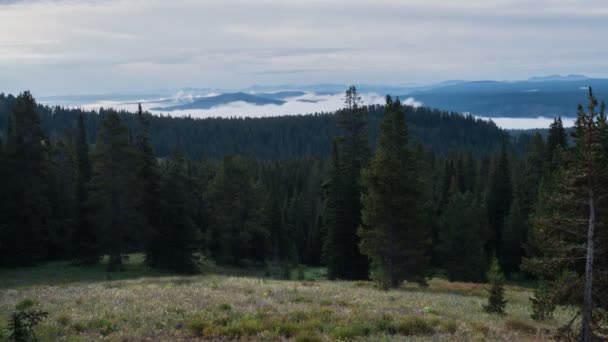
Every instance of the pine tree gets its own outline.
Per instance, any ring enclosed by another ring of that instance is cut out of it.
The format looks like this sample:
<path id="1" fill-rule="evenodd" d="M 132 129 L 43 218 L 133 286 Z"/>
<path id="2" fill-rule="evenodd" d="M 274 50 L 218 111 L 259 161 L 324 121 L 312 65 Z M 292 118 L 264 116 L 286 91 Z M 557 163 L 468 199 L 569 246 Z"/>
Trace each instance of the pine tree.
<path id="1" fill-rule="evenodd" d="M 88 194 L 88 189 L 87 187 L 92 175 L 92 168 L 89 154 L 89 150 L 83 116 L 79 114 L 77 124 L 77 130 L 75 142 L 75 193 L 75 218 L 74 229 L 70 237 L 70 245 L 72 249 L 72 256 L 82 263 L 89 264 L 98 262 L 102 254 L 101 238 L 94 224 L 90 224 L 88 220 L 89 215 L 87 206 Z"/>
<path id="2" fill-rule="evenodd" d="M 161 178 L 159 167 L 150 142 L 149 131 L 149 120 L 143 112 L 141 105 L 139 103 L 137 115 L 137 127 L 135 145 L 137 151 L 136 166 L 137 183 L 138 229 L 136 236 L 139 241 L 143 241 L 146 258 L 148 264 L 154 267 L 157 263 L 151 259 L 158 248 L 155 244 L 159 235 L 162 235 L 159 225 L 162 202 L 162 196 L 160 196 Z M 159 265 L 159 267 L 168 267 L 168 265 Z M 177 161 L 173 159 L 173 162 L 181 162 L 181 160 Z M 174 153 L 174 157 L 178 157 Z"/>
<path id="3" fill-rule="evenodd" d="M 372 277 L 385 286 L 397 287 L 404 280 L 424 281 L 424 274 L 427 270 L 427 263 L 425 239 L 428 235 L 423 220 L 420 199 L 421 188 L 415 164 L 411 157 L 411 152 L 408 146 L 407 130 L 403 108 L 399 100 L 394 101 L 387 95 L 385 116 L 382 121 L 378 147 L 370 166 L 364 169 L 362 179 L 364 190 L 362 197 L 363 208 L 362 213 L 363 222 L 359 230 L 361 241 L 361 251 L 370 258 L 372 267 Z"/>
<path id="4" fill-rule="evenodd" d="M 589 93 L 589 104 L 586 110 L 579 106 L 573 137 L 574 146 L 566 151 L 557 148 L 553 158 L 558 157 L 558 167 L 551 174 L 547 188 L 541 195 L 533 222 L 535 239 L 539 253 L 532 258 L 525 260 L 525 270 L 547 281 L 556 305 L 575 305 L 581 308 L 581 327 L 579 339 L 585 341 L 593 340 L 593 331 L 607 333 L 601 320 L 608 319 L 602 313 L 608 309 L 608 305 L 599 294 L 608 293 L 608 261 L 606 248 L 595 248 L 608 245 L 608 238 L 604 216 L 608 209 L 608 205 L 604 198 L 608 184 L 608 126 L 604 112 L 604 104 L 597 112 L 597 102 L 590 88 Z"/>
<path id="5" fill-rule="evenodd" d="M 504 272 L 508 275 L 518 271 L 522 260 L 527 233 L 527 219 L 520 204 L 520 200 L 516 198 L 512 203 L 509 213 L 505 220 L 503 236 L 502 237 L 501 260 L 504 268 Z"/>
<path id="6" fill-rule="evenodd" d="M 24 92 L 16 98 L 10 117 L 10 123 L 6 146 L 5 160 L 8 173 L 3 190 L 5 197 L 2 220 L 4 227 L 0 233 L 0 239 L 3 243 L 0 252 L 0 264 L 9 266 L 30 265 L 42 260 L 46 256 L 47 252 L 49 229 L 49 218 L 51 214 L 51 208 L 48 198 L 49 173 L 48 142 L 42 130 L 35 100 L 29 92 Z"/>
<path id="7" fill-rule="evenodd" d="M 336 113 L 336 119 L 340 134 L 336 139 L 339 153 L 339 179 L 332 189 L 340 193 L 335 195 L 340 199 L 332 205 L 339 206 L 329 210 L 340 216 L 331 219 L 332 224 L 327 226 L 328 233 L 324 248 L 329 277 L 343 279 L 364 279 L 368 277 L 368 259 L 359 252 L 359 238 L 357 234 L 357 229 L 361 222 L 361 170 L 369 161 L 369 147 L 366 132 L 367 121 L 365 108 L 361 106 L 361 98 L 355 87 L 351 86 L 346 92 L 344 108 Z"/>
<path id="8" fill-rule="evenodd" d="M 327 230 L 323 248 L 324 259 L 328 267 L 328 279 L 336 279 L 340 273 L 338 270 L 339 266 L 347 262 L 344 255 L 336 251 L 340 246 L 342 228 L 345 224 L 344 220 L 345 218 L 343 199 L 343 190 L 342 182 L 344 178 L 338 145 L 335 139 L 333 143 L 332 154 L 329 169 L 329 179 L 325 185 L 326 191 L 326 200 L 324 212 L 325 218 L 325 226 Z"/>
<path id="9" fill-rule="evenodd" d="M 552 158 L 555 149 L 559 147 L 563 149 L 567 146 L 567 135 L 562 123 L 561 117 L 557 116 L 551 124 L 549 130 L 547 141 L 548 158 Z"/>
<path id="10" fill-rule="evenodd" d="M 154 223 L 156 228 L 152 233 L 146 253 L 146 262 L 153 267 L 184 273 L 189 273 L 195 271 L 197 266 L 197 259 L 195 255 L 200 237 L 200 232 L 193 220 L 193 202 L 189 196 L 188 183 L 188 177 L 186 171 L 186 161 L 180 150 L 176 150 L 171 160 L 167 162 L 167 166 L 158 193 L 162 201 L 159 207 L 159 211 L 155 216 L 159 221 Z"/>
<path id="11" fill-rule="evenodd" d="M 93 157 L 93 172 L 90 184 L 88 203 L 90 222 L 96 225 L 102 240 L 103 250 L 109 254 L 108 268 L 112 269 L 122 264 L 122 255 L 126 252 L 128 236 L 132 235 L 136 214 L 134 189 L 136 182 L 133 163 L 136 155 L 133 147 L 129 142 L 128 130 L 119 117 L 115 112 L 111 111 L 106 114 L 103 120 L 99 131 Z"/>
<path id="12" fill-rule="evenodd" d="M 440 264 L 447 272 L 449 279 L 453 281 L 481 281 L 484 277 L 487 263 L 484 249 L 488 235 L 485 217 L 479 214 L 483 209 L 475 195 L 469 192 L 462 194 L 454 192 L 444 210 L 440 222 L 439 240 L 437 248 L 441 260 Z"/>
<path id="13" fill-rule="evenodd" d="M 501 256 L 501 250 L 503 241 L 502 237 L 504 229 L 505 220 L 508 215 L 512 200 L 512 184 L 510 167 L 505 145 L 504 141 L 501 150 L 495 162 L 489 181 L 486 206 L 490 236 L 489 243 L 486 248 L 486 255 L 494 255 Z"/>
<path id="14" fill-rule="evenodd" d="M 489 313 L 495 313 L 504 314 L 505 308 L 507 302 L 504 298 L 504 283 L 505 279 L 497 259 L 493 257 L 487 276 L 487 278 L 490 284 L 489 292 L 488 303 L 484 308 L 485 311 Z"/>
<path id="15" fill-rule="evenodd" d="M 555 304 L 553 301 L 553 297 L 549 286 L 546 281 L 542 280 L 534 290 L 534 296 L 530 299 L 532 306 L 533 313 L 531 314 L 531 318 L 538 321 L 543 321 L 551 319 L 553 315 L 555 308 Z"/>
<path id="16" fill-rule="evenodd" d="M 211 244 L 210 249 L 212 254 L 218 262 L 239 265 L 246 259 L 251 258 L 253 254 L 262 253 L 267 254 L 266 251 L 253 251 L 254 236 L 260 233 L 261 227 L 259 191 L 252 178 L 250 171 L 250 166 L 244 158 L 239 156 L 225 157 L 216 175 L 209 185 L 205 197 L 209 207 L 211 238 Z"/>

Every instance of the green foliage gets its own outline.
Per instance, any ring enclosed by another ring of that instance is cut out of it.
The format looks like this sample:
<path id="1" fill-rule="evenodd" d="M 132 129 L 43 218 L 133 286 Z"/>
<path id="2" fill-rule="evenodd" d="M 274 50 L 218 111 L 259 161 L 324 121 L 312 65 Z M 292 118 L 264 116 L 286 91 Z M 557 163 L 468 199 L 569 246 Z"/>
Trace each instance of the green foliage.
<path id="1" fill-rule="evenodd" d="M 19 303 L 15 307 L 15 311 L 11 314 L 8 327 L 10 334 L 7 340 L 14 342 L 27 342 L 38 341 L 34 331 L 35 326 L 45 319 L 48 315 L 48 313 L 36 308 L 35 302 L 26 299 Z"/>
<path id="2" fill-rule="evenodd" d="M 70 236 L 71 255 L 83 264 L 90 264 L 98 262 L 102 254 L 102 247 L 99 241 L 98 231 L 88 222 L 89 216 L 87 205 L 86 205 L 89 195 L 88 183 L 91 179 L 92 175 L 92 168 L 89 153 L 88 142 L 83 115 L 79 115 L 77 125 L 77 134 L 75 142 L 75 183 L 75 223 Z"/>
<path id="3" fill-rule="evenodd" d="M 0 242 L 0 264 L 10 266 L 31 265 L 47 257 L 48 223 L 51 212 L 51 208 L 48 196 L 49 180 L 49 158 L 48 153 L 49 143 L 42 129 L 36 103 L 30 92 L 25 91 L 16 98 L 10 114 L 11 125 L 4 148 L 4 174 L 2 190 L 0 196 L 2 208 L 0 212 Z"/>
<path id="4" fill-rule="evenodd" d="M 221 262 L 238 265 L 248 258 L 263 258 L 268 250 L 266 242 L 267 233 L 260 224 L 261 211 L 260 202 L 260 192 L 251 175 L 251 164 L 242 157 L 236 156 L 224 158 L 216 175 L 210 183 L 205 195 L 210 217 L 210 251 L 215 258 Z"/>
<path id="5" fill-rule="evenodd" d="M 489 179 L 486 207 L 490 237 L 486 249 L 486 255 L 497 255 L 502 266 L 503 262 L 500 258 L 502 252 L 503 236 L 506 217 L 507 218 L 513 197 L 512 190 L 513 192 L 510 166 L 505 144 L 503 146 L 494 163 Z"/>
<path id="6" fill-rule="evenodd" d="M 486 218 L 478 213 L 483 212 L 483 208 L 473 193 L 455 193 L 445 207 L 440 222 L 438 249 L 441 260 L 441 266 L 445 269 L 450 280 L 457 281 L 480 281 L 484 278 L 486 267 L 485 245 L 488 237 Z"/>
<path id="7" fill-rule="evenodd" d="M 197 268 L 197 258 L 195 254 L 200 238 L 200 232 L 193 219 L 194 209 L 191 204 L 195 202 L 189 195 L 188 187 L 189 183 L 186 167 L 186 162 L 180 151 L 177 149 L 172 159 L 167 162 L 158 193 L 161 200 L 158 206 L 158 212 L 152 216 L 158 219 L 154 224 L 154 230 L 151 232 L 147 248 L 146 262 L 153 267 L 184 273 L 194 272 Z"/>
<path id="8" fill-rule="evenodd" d="M 364 190 L 362 194 L 362 224 L 359 230 L 361 251 L 370 258 L 372 266 L 372 276 L 381 284 L 396 287 L 404 280 L 421 281 L 427 269 L 427 264 L 425 240 L 428 235 L 422 216 L 423 209 L 420 202 L 420 184 L 415 162 L 412 160 L 407 138 L 407 129 L 401 103 L 387 96 L 387 112 L 382 122 L 378 148 L 369 167 L 364 169 L 362 179 Z"/>
<path id="9" fill-rule="evenodd" d="M 351 86 L 345 93 L 345 107 L 336 113 L 336 117 L 339 133 L 333 142 L 331 167 L 327 197 L 326 212 L 328 218 L 326 227 L 327 233 L 324 248 L 324 253 L 330 279 L 366 279 L 368 275 L 368 260 L 359 250 L 359 238 L 357 230 L 361 223 L 361 171 L 367 164 L 369 160 L 369 144 L 366 132 L 367 120 L 365 112 L 361 105 L 361 98 L 355 87 Z"/>
<path id="10" fill-rule="evenodd" d="M 530 298 L 532 305 L 532 311 L 531 318 L 538 321 L 543 321 L 548 320 L 552 318 L 556 307 L 549 285 L 546 281 L 541 281 L 538 286 L 534 290 L 534 296 Z"/>
<path id="11" fill-rule="evenodd" d="M 489 291 L 488 304 L 484 306 L 484 310 L 489 313 L 493 313 L 504 314 L 506 305 L 504 283 L 505 279 L 497 259 L 493 258 L 488 271 L 487 276 L 490 286 Z"/>
<path id="12" fill-rule="evenodd" d="M 103 247 L 110 257 L 109 268 L 113 269 L 122 265 L 122 257 L 128 248 L 127 241 L 134 236 L 133 228 L 137 213 L 136 208 L 135 186 L 136 182 L 132 163 L 135 159 L 135 151 L 129 140 L 127 128 L 116 113 L 110 111 L 102 122 L 93 154 L 93 174 L 89 184 L 90 192 L 88 201 L 90 217 L 93 229 L 97 229 Z"/>

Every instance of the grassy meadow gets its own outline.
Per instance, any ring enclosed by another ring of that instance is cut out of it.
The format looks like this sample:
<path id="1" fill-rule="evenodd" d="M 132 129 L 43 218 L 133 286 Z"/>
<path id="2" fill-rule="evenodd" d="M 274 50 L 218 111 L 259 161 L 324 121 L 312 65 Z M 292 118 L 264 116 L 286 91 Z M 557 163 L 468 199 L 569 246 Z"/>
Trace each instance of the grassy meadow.
<path id="1" fill-rule="evenodd" d="M 545 341 L 558 326 L 568 321 L 569 313 L 558 310 L 553 320 L 541 324 L 530 319 L 530 289 L 514 286 L 507 287 L 507 313 L 503 315 L 486 314 L 482 308 L 486 301 L 485 285 L 465 283 L 452 283 L 439 279 L 431 279 L 428 287 L 406 286 L 399 290 L 383 291 L 375 288 L 373 282 L 348 282 L 323 280 L 323 269 L 307 269 L 293 274 L 294 280 L 274 280 L 264 276 L 264 270 L 256 269 L 245 270 L 208 266 L 203 268 L 201 276 L 178 276 L 152 271 L 146 268 L 140 255 L 134 255 L 129 258 L 124 271 L 107 273 L 103 265 L 85 268 L 75 267 L 63 262 L 50 263 L 36 267 L 0 271 L 0 341 L 7 336 L 6 323 L 16 304 L 29 298 L 50 315 L 35 329 L 41 341 L 182 341 L 215 340 L 273 341 L 280 340 L 311 341 L 435 341 L 440 340 L 463 341 Z"/>

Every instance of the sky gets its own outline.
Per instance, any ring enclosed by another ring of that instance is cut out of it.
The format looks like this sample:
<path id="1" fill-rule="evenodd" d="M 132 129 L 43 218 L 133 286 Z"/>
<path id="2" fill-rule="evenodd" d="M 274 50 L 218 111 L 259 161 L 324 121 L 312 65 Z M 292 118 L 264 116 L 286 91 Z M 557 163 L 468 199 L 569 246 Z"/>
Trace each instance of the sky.
<path id="1" fill-rule="evenodd" d="M 15 93 L 29 88 L 36 96 L 153 91 L 189 87 L 242 88 L 253 85 L 310 84 L 318 83 L 407 85 L 430 83 L 453 79 L 476 80 L 480 79 L 515 80 L 539 75 L 576 73 L 594 77 L 608 77 L 608 45 L 604 42 L 608 28 L 608 0 L 350 0 L 346 1 L 226 0 L 209 1 L 193 0 L 0 0 L 0 92 Z"/>

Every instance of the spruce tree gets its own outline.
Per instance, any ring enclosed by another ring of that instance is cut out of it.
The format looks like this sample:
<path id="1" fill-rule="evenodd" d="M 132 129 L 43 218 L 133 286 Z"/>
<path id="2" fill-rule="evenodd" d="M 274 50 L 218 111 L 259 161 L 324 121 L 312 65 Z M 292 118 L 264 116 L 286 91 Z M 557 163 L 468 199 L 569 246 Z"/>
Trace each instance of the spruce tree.
<path id="1" fill-rule="evenodd" d="M 154 223 L 156 228 L 153 232 L 147 247 L 146 256 L 146 262 L 153 267 L 184 273 L 195 272 L 197 265 L 195 254 L 200 236 L 200 232 L 193 220 L 193 202 L 189 195 L 189 182 L 186 170 L 186 161 L 180 150 L 176 150 L 172 158 L 167 163 L 158 194 L 162 200 L 159 207 L 159 212 L 154 215 L 158 221 Z"/>
<path id="2" fill-rule="evenodd" d="M 486 202 L 486 207 L 490 237 L 489 242 L 486 248 L 486 255 L 494 255 L 501 256 L 501 250 L 503 241 L 502 237 L 504 229 L 505 221 L 508 215 L 512 200 L 512 185 L 510 165 L 507 154 L 504 141 L 502 147 L 498 155 L 489 178 L 488 190 Z"/>
<path id="3" fill-rule="evenodd" d="M 487 279 L 490 284 L 489 292 L 488 303 L 484 308 L 485 312 L 492 313 L 504 314 L 505 308 L 507 302 L 504 297 L 505 293 L 504 287 L 504 283 L 505 279 L 497 259 L 493 258 L 488 271 L 487 275 Z"/>
<path id="4" fill-rule="evenodd" d="M 341 279 L 364 279 L 368 277 L 368 259 L 360 253 L 358 246 L 360 241 L 357 235 L 357 229 L 361 222 L 361 170 L 369 161 L 369 148 L 366 131 L 367 122 L 365 109 L 362 105 L 360 96 L 355 87 L 351 86 L 345 93 L 345 107 L 336 113 L 336 117 L 339 134 L 336 138 L 337 146 L 340 155 L 339 164 L 340 173 L 339 186 L 332 189 L 339 191 L 340 200 L 335 204 L 341 207 L 330 209 L 342 216 L 331 220 L 335 223 L 327 225 L 328 239 L 325 243 L 325 252 L 329 277 Z"/>
<path id="5" fill-rule="evenodd" d="M 75 220 L 73 230 L 70 237 L 70 246 L 72 250 L 72 256 L 82 263 L 89 264 L 98 262 L 102 254 L 101 238 L 94 224 L 90 224 L 88 220 L 88 209 L 86 204 L 88 199 L 88 184 L 92 175 L 92 168 L 89 153 L 88 141 L 84 124 L 84 119 L 81 113 L 78 117 L 75 141 L 75 192 Z"/>
<path id="6" fill-rule="evenodd" d="M 518 271 L 522 260 L 527 233 L 527 219 L 519 200 L 516 198 L 512 203 L 509 213 L 505 219 L 504 229 L 502 239 L 501 256 L 502 264 L 504 268 L 504 272 L 508 275 Z"/>
<path id="7" fill-rule="evenodd" d="M 242 156 L 225 157 L 217 173 L 209 185 L 205 195 L 205 199 L 209 206 L 211 238 L 210 250 L 212 255 L 218 262 L 236 265 L 240 265 L 254 254 L 263 253 L 267 255 L 267 251 L 254 250 L 254 237 L 258 234 L 262 233 L 259 191 L 250 172 L 251 166 Z"/>
<path id="8" fill-rule="evenodd" d="M 42 130 L 35 100 L 27 91 L 16 97 L 13 109 L 10 114 L 10 123 L 6 145 L 5 164 L 8 172 L 7 178 L 3 180 L 4 184 L 3 192 L 5 197 L 2 221 L 4 226 L 0 233 L 2 244 L 0 251 L 0 264 L 10 266 L 30 265 L 46 258 L 49 234 L 49 220 L 51 213 L 51 207 L 49 201 L 49 172 L 48 141 Z"/>
<path id="9" fill-rule="evenodd" d="M 567 146 L 567 135 L 560 116 L 554 119 L 553 123 L 550 124 L 549 131 L 547 138 L 548 157 L 551 158 L 555 149 L 559 147 L 564 148 Z"/>
<path id="10" fill-rule="evenodd" d="M 525 260 L 525 267 L 527 271 L 548 282 L 549 290 L 557 305 L 575 305 L 581 308 L 581 324 L 579 340 L 586 341 L 592 340 L 595 332 L 608 333 L 602 321 L 607 319 L 604 314 L 608 309 L 608 305 L 599 294 L 608 293 L 608 251 L 600 246 L 608 246 L 608 237 L 604 215 L 608 210 L 608 206 L 603 195 L 608 189 L 608 127 L 603 105 L 597 110 L 598 104 L 590 88 L 587 110 L 579 106 L 573 137 L 573 146 L 564 151 L 560 148 L 555 149 L 554 158 L 558 157 L 557 167 L 551 174 L 550 181 L 541 195 L 533 221 L 534 236 L 538 253 L 531 258 Z"/>
<path id="11" fill-rule="evenodd" d="M 397 287 L 403 279 L 423 282 L 428 263 L 425 242 L 428 233 L 425 226 L 419 198 L 421 193 L 419 177 L 408 144 L 407 129 L 403 108 L 399 100 L 394 101 L 387 95 L 385 116 L 382 121 L 378 147 L 369 167 L 364 169 L 362 179 L 364 189 L 362 197 L 362 224 L 359 230 L 361 241 L 361 251 L 370 258 L 372 267 L 372 277 L 385 286 Z"/>
<path id="12" fill-rule="evenodd" d="M 135 166 L 135 170 L 137 177 L 137 193 L 138 219 L 137 223 L 138 229 L 136 236 L 138 240 L 143 242 L 147 262 L 153 267 L 157 264 L 152 259 L 155 253 L 154 249 L 158 248 L 155 244 L 159 235 L 162 235 L 158 226 L 160 219 L 162 196 L 160 196 L 161 178 L 159 167 L 150 142 L 149 129 L 149 119 L 144 113 L 139 103 L 137 115 L 137 126 L 135 144 L 137 155 Z M 162 268 L 167 265 L 161 265 Z"/>
<path id="13" fill-rule="evenodd" d="M 440 266 L 445 269 L 451 281 L 480 281 L 484 278 L 487 262 L 485 254 L 485 246 L 488 235 L 486 217 L 478 214 L 484 210 L 475 195 L 469 192 L 462 194 L 455 192 L 451 197 L 443 212 L 440 222 L 439 240 L 437 248 L 441 260 Z"/>
<path id="14" fill-rule="evenodd" d="M 129 142 L 129 136 L 127 128 L 115 112 L 111 111 L 105 115 L 100 127 L 92 160 L 93 172 L 90 184 L 89 198 L 87 202 L 90 220 L 97 228 L 102 239 L 103 251 L 109 254 L 108 268 L 113 269 L 122 265 L 122 256 L 126 252 L 128 237 L 133 234 L 133 229 L 137 213 L 135 203 L 136 199 L 135 188 L 136 181 L 133 162 L 136 156 L 134 148 Z"/>

